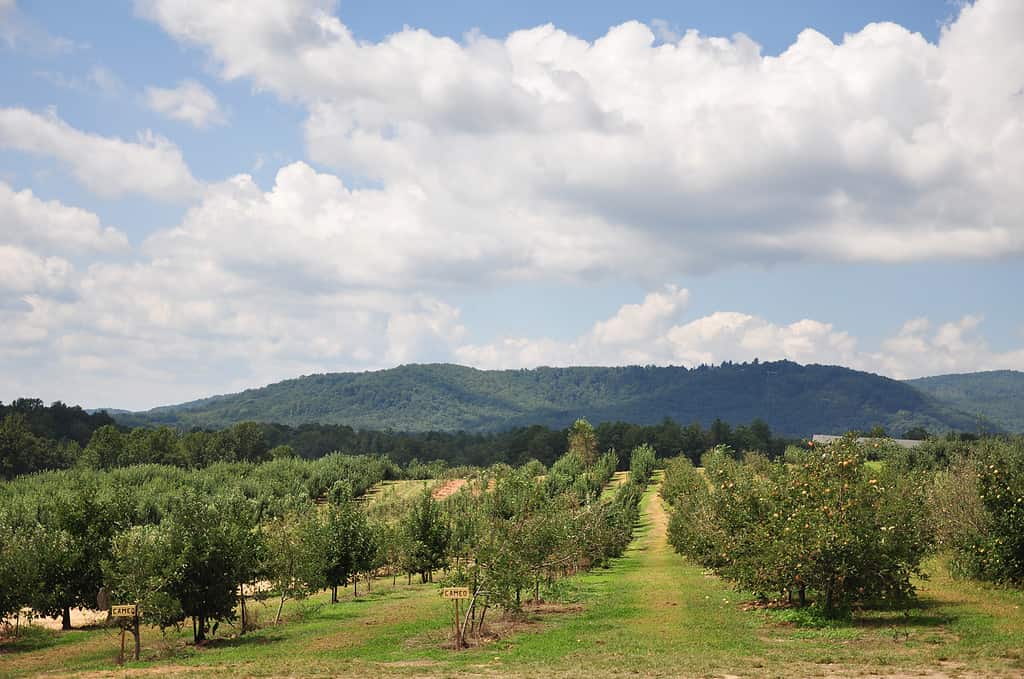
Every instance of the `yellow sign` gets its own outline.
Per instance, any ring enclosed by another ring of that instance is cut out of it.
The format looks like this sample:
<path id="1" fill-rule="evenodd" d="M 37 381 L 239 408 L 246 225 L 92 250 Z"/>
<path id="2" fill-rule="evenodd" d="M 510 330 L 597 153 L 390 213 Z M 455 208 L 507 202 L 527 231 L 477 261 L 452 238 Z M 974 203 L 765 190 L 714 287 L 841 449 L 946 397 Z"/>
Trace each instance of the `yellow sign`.
<path id="1" fill-rule="evenodd" d="M 470 591 L 469 587 L 449 587 L 445 588 L 442 588 L 441 592 L 444 599 L 470 599 Z"/>
<path id="2" fill-rule="evenodd" d="M 111 608 L 111 613 L 112 617 L 135 617 L 137 609 L 137 604 L 129 604 L 127 605 L 113 605 Z"/>

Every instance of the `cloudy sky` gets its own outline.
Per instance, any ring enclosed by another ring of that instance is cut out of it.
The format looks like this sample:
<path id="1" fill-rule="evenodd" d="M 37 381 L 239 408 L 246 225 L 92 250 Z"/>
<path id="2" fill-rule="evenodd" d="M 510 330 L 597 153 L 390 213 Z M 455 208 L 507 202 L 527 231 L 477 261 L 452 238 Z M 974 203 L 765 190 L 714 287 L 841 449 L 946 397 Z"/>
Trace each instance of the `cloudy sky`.
<path id="1" fill-rule="evenodd" d="M 254 386 L 302 374 L 446 361 L 488 368 L 586 364 L 694 364 L 761 358 L 848 365 L 899 378 L 999 368 L 1024 369 L 1024 111 L 1024 1 L 873 0 L 858 3 L 640 0 L 631 3 L 471 2 L 332 2 L 328 0 L 144 0 L 95 3 L 0 0 L 0 401 L 22 396 L 135 409 Z"/>

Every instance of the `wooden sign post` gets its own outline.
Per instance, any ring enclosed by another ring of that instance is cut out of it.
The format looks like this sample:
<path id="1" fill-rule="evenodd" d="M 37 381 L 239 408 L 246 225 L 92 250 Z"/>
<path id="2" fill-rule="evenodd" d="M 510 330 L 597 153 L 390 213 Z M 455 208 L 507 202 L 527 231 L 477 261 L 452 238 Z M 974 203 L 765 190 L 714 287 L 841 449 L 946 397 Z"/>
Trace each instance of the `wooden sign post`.
<path id="1" fill-rule="evenodd" d="M 459 600 L 470 600 L 470 591 L 469 587 L 449 587 L 441 589 L 441 593 L 443 598 L 452 600 L 454 605 L 454 633 L 456 648 L 462 648 L 464 644 L 461 627 L 459 623 Z"/>
<path id="2" fill-rule="evenodd" d="M 134 659 L 139 661 L 140 653 L 140 630 L 139 609 L 137 604 L 111 605 L 111 616 L 117 618 L 121 621 L 121 647 L 118 659 L 118 664 L 123 664 L 124 660 L 126 619 L 130 620 L 130 624 L 134 639 Z"/>

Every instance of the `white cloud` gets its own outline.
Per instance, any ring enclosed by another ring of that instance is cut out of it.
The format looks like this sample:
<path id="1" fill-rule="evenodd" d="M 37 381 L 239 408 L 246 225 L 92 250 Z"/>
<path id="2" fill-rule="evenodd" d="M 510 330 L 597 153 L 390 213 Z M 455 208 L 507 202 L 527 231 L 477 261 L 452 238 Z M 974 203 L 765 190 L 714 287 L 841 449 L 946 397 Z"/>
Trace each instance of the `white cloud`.
<path id="1" fill-rule="evenodd" d="M 0 180 L 0 213 L 3 217 L 0 221 L 0 242 L 27 245 L 51 251 L 58 251 L 70 254 L 83 251 L 114 251 L 127 248 L 128 242 L 124 234 L 112 227 L 103 227 L 95 214 L 74 206 L 67 206 L 57 201 L 44 201 L 36 197 L 30 189 L 16 191 Z"/>
<path id="2" fill-rule="evenodd" d="M 0 147 L 49 156 L 57 159 L 67 166 L 76 179 L 98 195 L 115 197 L 130 193 L 138 193 L 160 200 L 181 200 L 198 195 L 199 185 L 191 174 L 179 150 L 172 142 L 147 130 L 134 142 L 82 132 L 62 121 L 52 109 L 43 116 L 22 108 L 0 108 Z"/>
<path id="3" fill-rule="evenodd" d="M 451 359 L 483 367 L 580 364 L 689 363 L 778 358 L 851 365 L 902 377 L 953 369 L 1024 366 L 1022 353 L 993 351 L 980 337 L 977 320 L 911 322 L 875 351 L 824 319 L 770 320 L 740 309 L 687 317 L 688 291 L 672 286 L 655 289 L 567 343 L 539 335 L 468 344 L 460 310 L 446 301 L 454 290 L 542 280 L 639 279 L 654 283 L 737 264 L 803 258 L 895 262 L 919 259 L 1018 256 L 1024 251 L 1024 117 L 1018 93 L 1024 80 L 1023 3 L 985 0 L 966 8 L 935 45 L 893 24 L 872 24 L 837 45 L 810 29 L 779 57 L 765 57 L 750 39 L 662 34 L 662 45 L 649 27 L 630 21 L 589 43 L 548 25 L 517 32 L 499 40 L 472 34 L 462 43 L 409 28 L 376 43 L 358 41 L 333 13 L 332 1 L 194 3 L 187 0 L 139 0 L 136 8 L 180 41 L 205 49 L 218 73 L 306 108 L 305 138 L 310 159 L 335 175 L 300 161 L 281 167 L 268 190 L 246 175 L 200 188 L 174 144 L 147 131 L 135 142 L 75 130 L 55 115 L 0 108 L 0 146 L 55 157 L 96 194 L 196 201 L 176 227 L 156 233 L 128 257 L 81 265 L 56 244 L 65 237 L 99 253 L 116 252 L 123 237 L 88 213 L 0 185 L 0 209 L 16 216 L 0 228 L 0 281 L 15 302 L 0 308 L 0 368 L 5 392 L 40 393 L 94 405 L 156 405 L 312 372 L 385 367 L 401 361 Z M 161 110 L 197 125 L 215 124 L 217 107 L 170 95 Z M 20 226 L 46 222 L 49 230 L 28 232 Z"/>
<path id="4" fill-rule="evenodd" d="M 124 89 L 124 84 L 117 75 L 107 68 L 102 66 L 94 66 L 83 76 L 73 75 L 69 76 L 62 72 L 56 71 L 40 70 L 35 72 L 36 77 L 40 78 L 59 88 L 86 94 L 97 93 L 108 96 L 116 95 Z"/>
<path id="5" fill-rule="evenodd" d="M 941 258 L 987 258 L 1024 253 L 1024 112 L 1019 94 L 1024 78 L 1024 4 L 1013 0 L 982 0 L 964 7 L 935 45 L 895 24 L 870 24 L 837 45 L 809 28 L 780 56 L 766 58 L 748 37 L 709 38 L 690 31 L 678 38 L 656 23 L 663 45 L 648 26 L 631 21 L 588 43 L 550 25 L 514 32 L 502 41 L 472 34 L 462 43 L 408 28 L 376 43 L 359 41 L 333 12 L 334 3 L 320 0 L 236 5 L 174 0 L 136 0 L 136 9 L 180 41 L 205 49 L 224 79 L 247 78 L 257 87 L 307 106 L 306 139 L 311 159 L 345 173 L 377 180 L 394 201 L 402 188 L 417 187 L 443 208 L 424 216 L 422 232 L 444 239 L 451 224 L 482 223 L 480 205 L 519 223 L 501 256 L 526 275 L 544 276 L 580 261 L 577 275 L 616 271 L 653 280 L 681 271 L 707 271 L 740 262 L 803 258 L 895 262 Z M 544 244 L 544 256 L 521 259 L 524 243 Z M 581 224 L 597 236 L 579 251 Z M 638 243 L 642 254 L 623 263 L 621 257 Z"/>
<path id="6" fill-rule="evenodd" d="M 201 129 L 211 126 L 225 124 L 227 119 L 214 94 L 203 85 L 193 80 L 183 80 L 174 88 L 167 89 L 154 87 L 147 87 L 145 92 L 146 104 L 152 110 L 166 117 L 187 123 Z"/>
<path id="7" fill-rule="evenodd" d="M 940 324 L 933 332 L 930 320 L 923 318 L 908 320 L 896 335 L 884 341 L 878 351 L 861 348 L 856 337 L 826 322 L 806 318 L 787 324 L 778 324 L 752 314 L 722 310 L 689 321 L 683 316 L 689 296 L 686 290 L 670 287 L 647 295 L 642 303 L 625 305 L 609 319 L 595 323 L 591 330 L 574 340 L 562 342 L 547 338 L 507 338 L 485 345 L 461 345 L 453 351 L 459 361 L 485 368 L 527 368 L 541 366 L 657 364 L 685 365 L 716 364 L 726 361 L 775 360 L 787 359 L 804 364 L 812 363 L 842 365 L 903 379 L 943 373 L 998 369 L 1024 369 L 1024 347 L 1003 352 L 993 350 L 977 332 L 982 319 L 968 315 L 957 321 Z M 623 333 L 609 332 L 608 328 L 625 328 Z"/>
<path id="8" fill-rule="evenodd" d="M 599 258 L 596 253 L 608 247 L 614 234 L 586 220 L 573 220 L 562 233 L 546 233 L 525 223 L 531 215 L 502 210 L 501 206 L 479 205 L 469 215 L 453 207 L 446 195 L 434 196 L 416 184 L 393 185 L 385 189 L 350 189 L 336 176 L 319 172 L 299 161 L 279 169 L 272 189 L 264 193 L 247 174 L 209 187 L 203 201 L 189 211 L 180 227 L 154 236 L 146 245 L 148 252 L 191 259 L 215 258 L 226 269 L 251 275 L 280 276 L 301 287 L 318 290 L 349 286 L 390 290 L 442 289 L 470 281 L 476 284 L 517 278 L 540 270 L 551 276 L 584 274 Z M 628 261 L 642 252 L 623 253 L 620 261 Z M 444 231 L 436 230 L 437 223 L 445 223 Z"/>
<path id="9" fill-rule="evenodd" d="M 35 384 L 32 394 L 49 388 L 51 397 L 93 404 L 154 405 L 316 372 L 387 367 L 406 360 L 445 359 L 464 332 L 457 309 L 426 292 L 410 294 L 410 287 L 438 276 L 438 267 L 462 265 L 461 255 L 417 269 L 410 248 L 435 247 L 417 238 L 415 217 L 393 212 L 393 230 L 367 228 L 367 217 L 388 206 L 376 192 L 351 192 L 334 176 L 320 175 L 302 163 L 283 168 L 272 191 L 263 192 L 245 175 L 210 187 L 203 201 L 188 212 L 179 227 L 152 235 L 131 257 L 97 261 L 80 271 L 61 258 L 43 258 L 16 244 L 0 250 L 0 261 L 9 262 L 0 286 L 19 295 L 21 304 L 0 308 L 0 324 L 12 330 L 0 335 L 0 366 L 5 393 L 22 384 Z M 29 192 L 0 191 L 0 208 L 6 198 L 17 206 L 20 221 L 48 214 L 51 230 L 26 231 L 13 222 L 0 238 L 40 249 L 56 249 L 63 232 L 83 247 L 116 248 L 124 236 L 101 228 L 94 216 L 62 205 L 39 201 Z"/>
<path id="10" fill-rule="evenodd" d="M 978 332 L 983 320 L 980 316 L 968 315 L 956 321 L 942 323 L 936 327 L 926 318 L 913 319 L 905 323 L 897 334 L 883 343 L 881 354 L 876 364 L 878 370 L 896 377 L 914 377 L 937 374 L 1002 369 L 1024 370 L 1024 347 L 1003 351 L 994 351 Z"/>
<path id="11" fill-rule="evenodd" d="M 8 49 L 47 56 L 68 53 L 83 46 L 65 38 L 51 35 L 36 22 L 19 10 L 15 0 L 0 0 L 0 45 Z"/>
<path id="12" fill-rule="evenodd" d="M 56 292 L 65 287 L 73 268 L 67 260 L 59 257 L 46 257 L 38 255 L 22 247 L 0 243 L 0 289 L 5 295 L 11 293 L 17 294 L 35 291 Z"/>

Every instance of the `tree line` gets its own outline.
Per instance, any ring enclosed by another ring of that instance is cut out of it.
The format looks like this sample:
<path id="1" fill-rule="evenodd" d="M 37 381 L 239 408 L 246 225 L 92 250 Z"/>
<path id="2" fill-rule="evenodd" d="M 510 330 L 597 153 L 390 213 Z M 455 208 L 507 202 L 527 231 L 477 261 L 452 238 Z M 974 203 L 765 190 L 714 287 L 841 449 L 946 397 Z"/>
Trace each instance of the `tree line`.
<path id="1" fill-rule="evenodd" d="M 534 459 L 548 466 L 567 452 L 569 428 L 557 429 L 537 424 L 496 433 L 438 432 L 403 432 L 359 430 L 343 425 L 304 424 L 294 427 L 278 424 L 245 422 L 218 430 L 196 429 L 184 432 L 166 426 L 128 428 L 119 425 L 105 413 L 91 413 L 56 402 L 47 407 L 36 399 L 20 399 L 7 406 L 0 403 L 0 479 L 38 471 L 79 467 L 103 469 L 150 463 L 196 468 L 219 462 L 245 461 L 256 462 L 285 457 L 316 459 L 333 452 L 355 455 L 383 455 L 402 467 L 417 467 L 421 462 L 440 461 L 449 466 L 487 466 L 498 463 L 520 466 Z M 630 451 L 640 445 L 649 445 L 660 458 L 682 454 L 696 462 L 704 451 L 720 443 L 742 450 L 759 450 L 772 457 L 779 455 L 792 440 L 776 436 L 764 421 L 756 419 L 747 425 L 734 426 L 717 419 L 707 429 L 698 423 L 682 425 L 667 417 L 657 424 L 645 425 L 617 421 L 602 423 L 593 428 L 599 450 Z"/>

